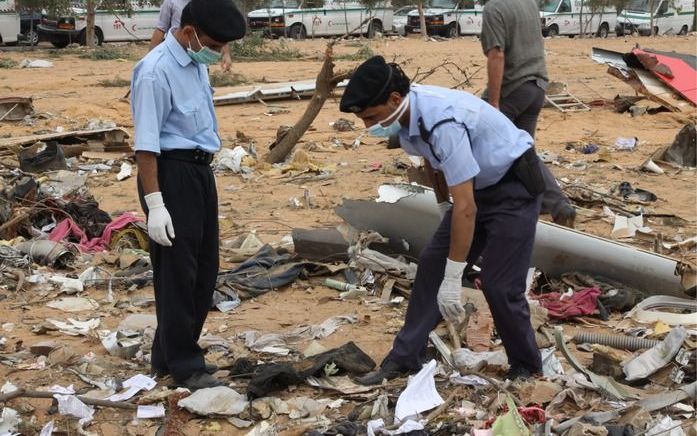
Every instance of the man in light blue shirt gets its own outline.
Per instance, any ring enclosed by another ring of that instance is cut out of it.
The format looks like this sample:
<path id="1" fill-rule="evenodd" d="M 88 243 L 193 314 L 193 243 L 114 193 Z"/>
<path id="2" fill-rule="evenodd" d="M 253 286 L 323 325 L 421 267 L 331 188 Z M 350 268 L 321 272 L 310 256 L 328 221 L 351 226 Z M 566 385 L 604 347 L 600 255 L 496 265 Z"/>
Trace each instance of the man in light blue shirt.
<path id="1" fill-rule="evenodd" d="M 218 222 L 216 186 L 210 163 L 221 146 L 206 65 L 219 61 L 224 46 L 230 41 L 242 38 L 246 30 L 245 20 L 231 0 L 192 0 L 182 11 L 180 27 L 169 32 L 164 43 L 157 46 L 137 64 L 133 72 L 131 109 L 134 122 L 136 159 L 138 167 L 138 189 L 142 207 L 147 217 L 158 324 L 152 347 L 151 364 L 153 374 L 161 376 L 171 375 L 177 383 L 192 390 L 221 385 L 220 381 L 211 375 L 216 368 L 205 363 L 203 350 L 197 344 L 210 307 L 218 272 Z"/>
<path id="2" fill-rule="evenodd" d="M 482 287 L 509 360 L 511 379 L 528 377 L 541 371 L 541 360 L 530 321 L 529 309 L 525 295 L 525 282 L 530 261 L 544 184 L 537 156 L 532 148 L 533 140 L 528 133 L 515 127 L 507 117 L 482 100 L 468 93 L 437 87 L 412 85 L 397 64 L 386 64 L 382 57 L 376 56 L 363 63 L 353 74 L 341 100 L 340 111 L 356 113 L 372 135 L 386 138 L 398 134 L 401 146 L 407 153 L 425 158 L 427 172 L 435 191 L 443 219 L 431 241 L 421 254 L 404 324 L 381 368 L 359 379 L 363 384 L 376 384 L 404 373 L 420 369 L 429 334 L 441 320 L 457 323 L 463 318 L 462 279 L 465 268 L 482 258 L 481 271 Z"/>

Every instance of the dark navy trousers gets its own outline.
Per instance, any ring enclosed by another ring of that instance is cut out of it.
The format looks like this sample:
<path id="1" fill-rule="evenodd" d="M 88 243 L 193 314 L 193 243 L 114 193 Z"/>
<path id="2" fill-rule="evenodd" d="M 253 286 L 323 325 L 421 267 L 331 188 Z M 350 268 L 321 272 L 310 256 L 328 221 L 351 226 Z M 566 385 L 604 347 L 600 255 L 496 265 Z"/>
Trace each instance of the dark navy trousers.
<path id="1" fill-rule="evenodd" d="M 514 178 L 475 192 L 475 200 L 477 207 L 475 234 L 467 260 L 468 264 L 476 262 L 479 257 L 483 258 L 481 278 L 483 291 L 490 308 L 496 328 L 501 338 L 511 366 L 521 366 L 533 372 L 541 372 L 541 359 L 530 320 L 529 306 L 525 297 L 525 283 L 531 257 L 541 200 L 540 196 L 532 197 L 518 180 Z M 394 340 L 393 348 L 383 362 L 391 361 L 404 369 L 417 370 L 421 368 L 429 334 L 442 319 L 437 303 L 437 293 L 444 275 L 446 260 L 449 253 L 451 229 L 451 212 L 448 211 L 430 242 L 422 252 L 419 259 L 418 268 L 408 306 L 404 325 Z"/>
<path id="2" fill-rule="evenodd" d="M 178 381 L 184 381 L 195 373 L 205 371 L 204 351 L 198 345 L 199 337 L 210 309 L 218 273 L 219 261 L 218 209 L 216 183 L 210 165 L 162 158 L 158 158 L 158 179 L 165 206 L 170 214 L 176 236 L 171 247 L 163 247 L 150 239 L 150 256 L 152 264 L 156 308 L 157 326 L 152 347 L 151 366 L 157 372 L 170 374 Z M 138 187 L 142 207 L 147 216 L 148 210 L 144 201 L 142 187 L 139 182 Z"/>

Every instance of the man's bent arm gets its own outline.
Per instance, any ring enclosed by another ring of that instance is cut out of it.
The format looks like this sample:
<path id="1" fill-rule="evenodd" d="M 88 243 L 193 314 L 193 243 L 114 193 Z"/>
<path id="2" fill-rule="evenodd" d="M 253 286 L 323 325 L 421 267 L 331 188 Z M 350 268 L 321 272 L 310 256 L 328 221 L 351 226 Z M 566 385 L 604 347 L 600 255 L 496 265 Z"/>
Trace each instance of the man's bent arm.
<path id="1" fill-rule="evenodd" d="M 503 77 L 505 56 L 503 52 L 500 48 L 496 47 L 491 49 L 486 53 L 487 59 L 487 64 L 488 84 L 487 91 L 489 104 L 497 108 L 499 107 Z"/>
<path id="2" fill-rule="evenodd" d="M 473 187 L 473 179 L 449 188 L 453 198 L 451 226 L 451 233 L 449 259 L 458 262 L 465 262 L 470 249 L 473 238 L 475 226 L 477 209 L 474 198 Z"/>
<path id="3" fill-rule="evenodd" d="M 161 43 L 164 39 L 165 37 L 165 33 L 162 29 L 156 28 L 153 33 L 150 43 L 149 50 L 151 50 Z"/>

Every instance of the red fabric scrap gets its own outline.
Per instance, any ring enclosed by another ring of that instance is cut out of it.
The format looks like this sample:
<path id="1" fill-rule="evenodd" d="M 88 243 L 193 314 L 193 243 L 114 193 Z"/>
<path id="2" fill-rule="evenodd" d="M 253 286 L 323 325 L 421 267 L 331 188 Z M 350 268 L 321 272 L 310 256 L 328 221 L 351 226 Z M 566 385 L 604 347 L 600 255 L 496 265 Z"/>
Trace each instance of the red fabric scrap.
<path id="1" fill-rule="evenodd" d="M 533 297 L 538 300 L 543 307 L 547 309 L 550 319 L 566 319 L 574 317 L 594 314 L 598 311 L 597 299 L 603 292 L 598 288 L 587 288 L 576 292 L 568 298 L 561 299 L 561 294 L 556 292 L 543 294 Z"/>
<path id="2" fill-rule="evenodd" d="M 65 219 L 58 224 L 49 235 L 49 240 L 56 242 L 62 241 L 68 237 L 72 236 L 80 241 L 77 245 L 81 252 L 97 252 L 106 250 L 111 240 L 113 232 L 120 230 L 133 223 L 143 220 L 130 213 L 125 213 L 106 226 L 101 236 L 89 240 L 84 230 L 71 219 Z"/>

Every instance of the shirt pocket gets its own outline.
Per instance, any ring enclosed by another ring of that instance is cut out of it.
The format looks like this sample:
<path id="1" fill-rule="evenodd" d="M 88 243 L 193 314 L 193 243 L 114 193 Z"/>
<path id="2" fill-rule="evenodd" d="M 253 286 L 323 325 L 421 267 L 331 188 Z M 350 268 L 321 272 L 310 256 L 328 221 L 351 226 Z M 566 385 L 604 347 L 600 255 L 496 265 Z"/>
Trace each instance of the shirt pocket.
<path id="1" fill-rule="evenodd" d="M 175 125 L 182 135 L 187 137 L 194 136 L 208 129 L 212 129 L 212 123 L 207 102 L 193 102 L 189 101 L 176 105 L 176 114 Z"/>

